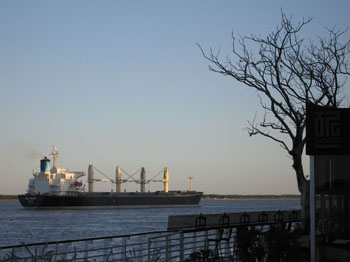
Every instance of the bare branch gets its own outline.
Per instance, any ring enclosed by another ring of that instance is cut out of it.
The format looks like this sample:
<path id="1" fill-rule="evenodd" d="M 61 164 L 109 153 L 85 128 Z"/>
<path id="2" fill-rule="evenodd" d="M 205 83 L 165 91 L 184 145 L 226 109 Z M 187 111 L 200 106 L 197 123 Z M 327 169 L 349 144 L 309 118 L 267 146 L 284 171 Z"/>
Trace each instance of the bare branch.
<path id="1" fill-rule="evenodd" d="M 268 138 L 277 143 L 286 150 L 293 160 L 293 166 L 296 172 L 299 186 L 306 183 L 302 168 L 301 157 L 305 143 L 305 105 L 307 101 L 320 105 L 339 106 L 344 99 L 341 94 L 347 79 L 350 74 L 350 66 L 347 58 L 350 53 L 350 40 L 340 41 L 348 30 L 338 30 L 334 27 L 327 30 L 328 34 L 327 38 L 319 38 L 317 43 L 310 42 L 306 43 L 305 39 L 298 37 L 301 30 L 311 22 L 313 18 L 305 18 L 297 23 L 292 23 L 292 17 L 288 17 L 282 12 L 280 25 L 266 36 L 262 37 L 255 35 L 245 36 L 237 38 L 232 31 L 232 54 L 223 60 L 220 57 L 220 49 L 215 54 L 212 49 L 207 54 L 199 44 L 202 54 L 210 63 L 209 70 L 230 77 L 256 90 L 260 100 L 260 104 L 265 113 L 261 121 L 257 123 L 255 117 L 246 129 L 249 135 L 261 135 Z M 289 147 L 286 141 L 290 141 Z M 280 135 L 285 137 L 280 139 Z"/>

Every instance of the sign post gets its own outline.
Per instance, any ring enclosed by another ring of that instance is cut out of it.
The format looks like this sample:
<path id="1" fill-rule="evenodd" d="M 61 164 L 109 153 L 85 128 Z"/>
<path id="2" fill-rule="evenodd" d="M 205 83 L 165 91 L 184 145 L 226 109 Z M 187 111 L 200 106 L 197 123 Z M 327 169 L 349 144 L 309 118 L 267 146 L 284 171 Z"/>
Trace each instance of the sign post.
<path id="1" fill-rule="evenodd" d="M 307 102 L 306 109 L 306 154 L 310 156 L 310 246 L 311 262 L 322 261 L 327 258 L 323 257 L 326 249 L 326 244 L 335 243 L 333 238 L 337 235 L 349 235 L 348 225 L 341 225 L 343 218 L 338 221 L 338 228 L 332 227 L 334 216 L 326 215 L 330 212 L 337 212 L 347 218 L 350 214 L 348 214 L 349 207 L 339 203 L 346 203 L 350 197 L 343 188 L 349 183 L 350 186 L 350 179 L 346 172 L 350 163 L 350 108 L 338 108 L 318 106 Z M 317 241 L 318 237 L 323 237 L 323 242 Z M 330 229 L 327 228 L 330 224 Z"/>

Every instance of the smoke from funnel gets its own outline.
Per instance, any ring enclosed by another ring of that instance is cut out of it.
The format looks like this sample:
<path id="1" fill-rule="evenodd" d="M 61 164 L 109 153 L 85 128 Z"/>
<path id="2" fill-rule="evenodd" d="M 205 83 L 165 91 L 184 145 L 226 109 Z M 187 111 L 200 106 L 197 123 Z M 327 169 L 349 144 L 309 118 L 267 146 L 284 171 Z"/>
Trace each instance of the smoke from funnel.
<path id="1" fill-rule="evenodd" d="M 30 150 L 27 155 L 29 159 L 36 159 L 44 157 L 44 155 L 35 150 Z"/>

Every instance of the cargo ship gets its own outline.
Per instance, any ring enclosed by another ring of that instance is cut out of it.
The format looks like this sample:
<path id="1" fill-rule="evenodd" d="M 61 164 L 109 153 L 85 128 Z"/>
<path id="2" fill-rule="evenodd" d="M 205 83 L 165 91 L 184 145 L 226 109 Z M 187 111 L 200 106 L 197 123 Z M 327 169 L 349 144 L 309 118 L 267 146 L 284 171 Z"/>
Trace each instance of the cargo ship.
<path id="1" fill-rule="evenodd" d="M 192 191 L 192 189 L 185 191 L 168 191 L 169 174 L 167 166 L 164 168 L 163 179 L 153 180 L 146 180 L 146 173 L 144 168 L 141 169 L 141 176 L 139 180 L 133 179 L 130 175 L 128 179 L 122 179 L 121 174 L 121 168 L 117 165 L 116 170 L 115 181 L 109 178 L 105 179 L 94 179 L 94 167 L 89 164 L 88 173 L 88 192 L 85 191 L 85 185 L 82 181 L 82 177 L 86 176 L 84 172 L 72 172 L 65 168 L 61 168 L 57 167 L 58 151 L 54 146 L 51 154 L 53 157 L 53 165 L 50 169 L 50 158 L 44 157 L 40 162 L 40 169 L 33 170 L 33 177 L 29 181 L 28 189 L 26 194 L 18 195 L 18 199 L 24 208 L 82 208 L 86 207 L 117 208 L 172 207 L 183 207 L 198 206 L 203 192 Z M 116 184 L 116 192 L 93 192 L 93 187 L 95 181 L 108 181 Z M 140 184 L 140 192 L 121 192 L 121 185 L 126 182 L 135 182 Z M 164 191 L 146 192 L 145 187 L 148 182 L 164 182 Z"/>

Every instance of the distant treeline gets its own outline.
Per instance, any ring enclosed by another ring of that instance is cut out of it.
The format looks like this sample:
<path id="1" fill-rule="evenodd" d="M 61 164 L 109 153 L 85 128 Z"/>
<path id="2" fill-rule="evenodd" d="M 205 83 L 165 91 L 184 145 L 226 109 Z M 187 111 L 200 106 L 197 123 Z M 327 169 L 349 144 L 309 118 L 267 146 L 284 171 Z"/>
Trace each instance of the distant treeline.
<path id="1" fill-rule="evenodd" d="M 17 195 L 4 195 L 0 194 L 0 200 L 10 200 L 17 199 Z"/>
<path id="2" fill-rule="evenodd" d="M 204 194 L 203 197 L 203 199 L 291 199 L 300 198 L 300 195 L 287 194 L 281 195 L 228 195 L 210 194 Z"/>

